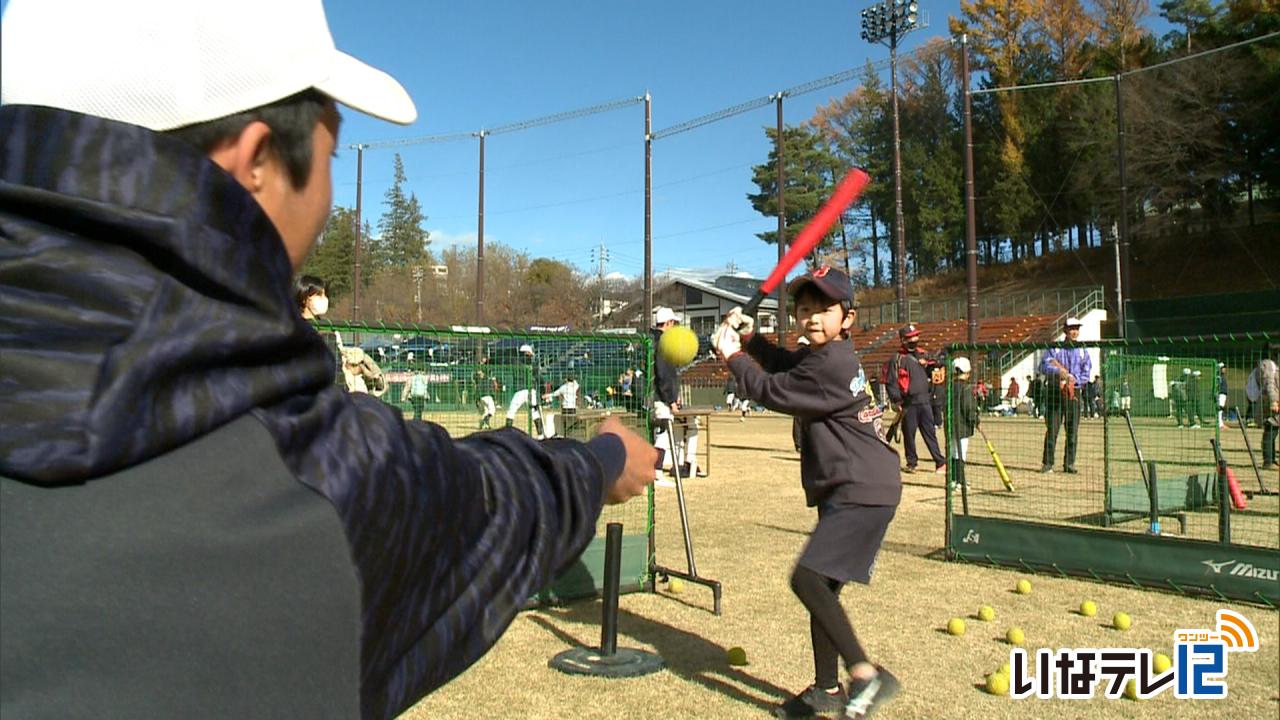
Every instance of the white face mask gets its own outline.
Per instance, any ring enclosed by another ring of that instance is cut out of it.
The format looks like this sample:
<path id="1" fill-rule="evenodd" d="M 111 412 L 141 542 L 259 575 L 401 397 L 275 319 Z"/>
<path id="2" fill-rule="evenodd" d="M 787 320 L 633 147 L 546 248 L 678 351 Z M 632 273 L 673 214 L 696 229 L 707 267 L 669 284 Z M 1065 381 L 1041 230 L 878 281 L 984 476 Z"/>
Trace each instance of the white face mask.
<path id="1" fill-rule="evenodd" d="M 327 312 L 328 306 L 328 301 L 327 297 L 321 296 L 313 296 L 309 301 L 309 307 L 312 314 L 317 317 L 323 316 Z"/>

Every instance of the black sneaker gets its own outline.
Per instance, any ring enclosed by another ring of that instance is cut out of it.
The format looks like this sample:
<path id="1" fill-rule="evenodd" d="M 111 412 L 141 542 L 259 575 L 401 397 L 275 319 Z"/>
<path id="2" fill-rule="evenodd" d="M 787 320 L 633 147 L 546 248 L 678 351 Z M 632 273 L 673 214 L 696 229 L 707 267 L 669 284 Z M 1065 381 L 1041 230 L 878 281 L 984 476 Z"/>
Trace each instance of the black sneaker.
<path id="1" fill-rule="evenodd" d="M 829 692 L 811 685 L 775 709 L 775 718 L 811 718 L 820 715 L 827 715 L 834 716 L 843 711 L 846 705 L 847 698 L 842 688 L 837 686 L 834 693 Z"/>
<path id="2" fill-rule="evenodd" d="M 1053 466 L 1050 464 L 1045 464 L 1040 468 L 1039 472 L 1042 474 L 1049 474 L 1053 472 Z"/>
<path id="3" fill-rule="evenodd" d="M 908 474 L 912 474 L 916 472 L 917 466 L 915 465 L 908 465 L 904 468 L 903 472 Z"/>
<path id="4" fill-rule="evenodd" d="M 876 666 L 878 673 L 873 678 L 862 680 L 850 680 L 849 700 L 844 710 L 843 719 L 848 720 L 860 720 L 871 716 L 874 711 L 897 694 L 901 686 L 896 677 L 882 667 Z"/>
<path id="5" fill-rule="evenodd" d="M 1070 474 L 1078 474 L 1078 471 L 1076 467 L 1072 465 L 1067 465 L 1069 466 L 1064 466 L 1064 472 Z"/>

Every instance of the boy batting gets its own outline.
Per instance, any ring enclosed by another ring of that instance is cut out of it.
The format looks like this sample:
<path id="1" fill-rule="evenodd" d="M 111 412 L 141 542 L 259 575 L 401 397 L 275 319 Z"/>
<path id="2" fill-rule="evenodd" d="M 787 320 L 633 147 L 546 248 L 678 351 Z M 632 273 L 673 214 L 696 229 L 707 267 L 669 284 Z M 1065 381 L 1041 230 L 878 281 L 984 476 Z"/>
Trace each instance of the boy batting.
<path id="1" fill-rule="evenodd" d="M 877 554 L 902 493 L 898 453 L 886 442 L 879 409 L 868 392 L 867 379 L 848 333 L 855 319 L 852 285 L 845 273 L 824 266 L 793 281 L 790 286 L 797 324 L 802 327 L 809 346 L 790 352 L 752 333 L 753 322 L 735 307 L 717 332 L 713 344 L 736 378 L 739 390 L 769 409 L 793 415 L 798 420 L 801 449 L 801 479 L 808 506 L 818 508 L 818 521 L 791 575 L 791 587 L 808 611 L 816 681 L 776 709 L 778 717 L 805 717 L 842 711 L 845 718 L 865 718 L 898 691 L 899 683 L 889 671 L 871 663 L 838 599 L 839 592 L 848 581 L 870 584 Z M 837 676 L 841 657 L 848 673 L 847 692 Z"/>

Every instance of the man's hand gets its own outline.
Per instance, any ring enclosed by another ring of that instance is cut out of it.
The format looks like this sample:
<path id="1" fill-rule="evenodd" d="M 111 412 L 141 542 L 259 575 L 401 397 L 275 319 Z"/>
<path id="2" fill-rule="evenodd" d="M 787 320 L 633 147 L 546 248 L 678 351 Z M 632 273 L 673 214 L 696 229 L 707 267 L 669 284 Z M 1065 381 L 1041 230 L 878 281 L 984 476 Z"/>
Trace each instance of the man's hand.
<path id="1" fill-rule="evenodd" d="M 626 454 L 626 461 L 621 475 L 610 489 L 606 497 L 606 504 L 619 504 L 644 493 L 648 485 L 652 484 L 656 479 L 655 468 L 660 461 L 659 451 L 639 435 L 622 424 L 616 416 L 610 416 L 605 419 L 600 428 L 599 434 L 614 434 L 622 440 Z"/>
<path id="2" fill-rule="evenodd" d="M 727 320 L 720 325 L 712 339 L 712 344 L 721 359 L 725 360 L 741 350 L 742 346 L 740 337 L 737 331 L 729 325 Z"/>
<path id="3" fill-rule="evenodd" d="M 738 333 L 740 337 L 746 337 L 753 334 L 755 320 L 751 317 L 743 314 L 741 306 L 736 306 L 730 310 L 725 319 L 724 322 Z"/>

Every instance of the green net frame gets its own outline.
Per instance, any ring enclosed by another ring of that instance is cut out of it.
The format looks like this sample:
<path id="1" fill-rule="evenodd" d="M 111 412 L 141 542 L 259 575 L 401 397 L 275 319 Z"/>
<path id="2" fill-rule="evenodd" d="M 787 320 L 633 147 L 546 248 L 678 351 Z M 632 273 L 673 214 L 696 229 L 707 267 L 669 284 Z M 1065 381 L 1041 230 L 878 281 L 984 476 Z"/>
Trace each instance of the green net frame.
<path id="1" fill-rule="evenodd" d="M 952 344 L 946 357 L 967 356 L 973 368 L 973 383 L 982 378 L 994 390 L 982 413 L 980 425 L 1016 489 L 1007 491 L 981 433 L 969 439 L 967 460 L 948 466 L 946 541 L 951 558 L 1211 594 L 1273 605 L 1280 601 L 1280 474 L 1264 467 L 1262 414 L 1248 412 L 1248 379 L 1261 358 L 1277 359 L 1280 338 L 1264 334 L 1083 342 L 1098 378 L 1082 400 L 1074 473 L 1065 472 L 1065 430 L 1058 433 L 1050 472 L 1042 473 L 1052 385 L 1042 382 L 1041 398 L 1027 399 L 1026 374 L 1036 369 L 1049 343 Z M 956 430 L 956 385 L 948 382 L 944 431 L 949 439 Z M 1020 397 L 1010 402 L 1003 391 L 1012 376 L 1024 386 Z M 1219 415 L 1218 370 L 1223 370 L 1228 391 Z"/>
<path id="2" fill-rule="evenodd" d="M 442 426 L 455 438 L 510 425 L 531 434 L 586 440 L 594 436 L 606 416 L 614 416 L 647 438 L 651 434 L 645 400 L 652 366 L 652 344 L 648 334 L 532 332 L 479 327 L 439 327 L 403 324 L 319 323 L 314 324 L 320 333 L 337 333 L 346 348 L 357 347 L 378 366 L 380 380 L 368 379 L 369 391 L 411 420 L 423 420 Z M 630 592 L 651 587 L 654 502 L 652 488 L 647 497 L 616 506 L 606 506 L 598 520 L 596 536 L 579 561 L 533 600 L 552 603 L 598 594 L 603 586 L 604 543 L 606 524 L 616 521 L 624 526 L 621 572 L 621 591 Z"/>

